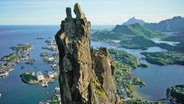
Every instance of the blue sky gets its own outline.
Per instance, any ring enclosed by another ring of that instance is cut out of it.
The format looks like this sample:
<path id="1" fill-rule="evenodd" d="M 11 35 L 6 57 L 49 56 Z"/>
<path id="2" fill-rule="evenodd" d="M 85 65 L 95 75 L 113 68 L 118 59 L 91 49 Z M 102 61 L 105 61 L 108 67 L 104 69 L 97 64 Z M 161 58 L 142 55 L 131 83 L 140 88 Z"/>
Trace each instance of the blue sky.
<path id="1" fill-rule="evenodd" d="M 110 25 L 121 24 L 126 21 L 133 16 L 139 19 L 142 19 L 147 22 L 158 22 L 165 19 L 170 18 L 174 16 L 180 16 L 184 17 L 184 0 L 87 0 L 33 0 L 1 0 L 0 3 L 0 25 L 5 25 L 3 24 L 10 25 L 8 24 L 20 25 L 24 25 L 26 24 L 30 25 L 37 24 L 44 24 L 42 25 L 49 24 L 56 25 L 60 24 L 60 21 L 64 19 L 66 16 L 65 9 L 66 7 L 70 7 L 73 9 L 74 4 L 77 2 L 80 4 L 82 9 L 86 15 L 87 19 L 92 22 L 93 25 Z M 73 13 L 73 17 L 75 17 L 74 15 Z"/>

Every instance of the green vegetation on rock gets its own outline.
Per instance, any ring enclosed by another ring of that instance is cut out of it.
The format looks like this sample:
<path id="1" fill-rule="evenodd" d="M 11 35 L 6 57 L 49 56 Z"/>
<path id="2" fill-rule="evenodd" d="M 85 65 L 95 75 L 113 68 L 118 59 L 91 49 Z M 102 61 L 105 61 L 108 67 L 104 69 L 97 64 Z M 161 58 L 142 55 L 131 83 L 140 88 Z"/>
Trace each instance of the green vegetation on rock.
<path id="1" fill-rule="evenodd" d="M 145 50 L 148 48 L 146 47 L 151 47 L 156 45 L 155 41 L 154 43 L 153 41 L 141 36 L 137 36 L 137 37 L 130 38 L 129 40 L 121 40 L 120 45 L 120 46 L 131 49 L 140 49 Z"/>
<path id="2" fill-rule="evenodd" d="M 128 25 L 116 25 L 116 26 L 113 30 L 113 32 L 122 34 L 123 35 L 128 35 L 134 37 L 141 36 L 145 38 L 161 37 L 164 35 L 162 34 L 160 34 L 160 33 L 149 29 L 145 27 L 140 25 L 137 23 L 136 24 L 132 24 L 127 26 Z"/>
<path id="3" fill-rule="evenodd" d="M 140 64 L 139 59 L 132 55 L 124 51 L 112 49 L 107 50 L 109 51 L 109 53 L 113 55 L 116 60 L 117 61 L 121 63 L 117 63 L 116 66 L 118 68 L 122 67 L 121 68 L 121 70 L 124 70 L 131 69 L 129 70 L 137 68 Z"/>
<path id="4" fill-rule="evenodd" d="M 59 101 L 57 100 L 57 96 L 54 96 L 52 99 L 51 103 L 49 104 L 59 104 Z"/>
<path id="5" fill-rule="evenodd" d="M 104 40 L 113 40 L 111 39 L 118 40 L 125 40 L 137 37 L 151 38 L 156 37 L 164 37 L 164 35 L 159 33 L 155 31 L 153 31 L 145 27 L 138 24 L 133 24 L 131 25 L 116 25 L 116 27 L 111 31 L 99 31 L 93 34 L 92 35 L 93 39 Z"/>
<path id="6" fill-rule="evenodd" d="M 27 72 L 23 74 L 22 73 L 21 77 L 24 82 L 28 83 L 32 84 L 30 83 L 35 83 L 36 81 L 36 76 L 34 72 Z"/>
<path id="7" fill-rule="evenodd" d="M 101 89 L 103 88 L 98 89 L 97 87 L 97 93 L 104 97 L 105 98 L 107 98 L 107 96 L 103 90 Z"/>
<path id="8" fill-rule="evenodd" d="M 26 50 L 32 48 L 32 46 L 27 44 L 18 44 L 18 45 L 10 47 L 12 50 L 18 50 L 16 51 L 23 49 L 21 50 Z"/>
<path id="9" fill-rule="evenodd" d="M 6 56 L 5 56 L 1 59 L 4 61 L 8 61 L 13 59 L 16 58 L 17 54 L 16 56 L 16 53 L 11 53 L 13 54 L 10 54 Z"/>

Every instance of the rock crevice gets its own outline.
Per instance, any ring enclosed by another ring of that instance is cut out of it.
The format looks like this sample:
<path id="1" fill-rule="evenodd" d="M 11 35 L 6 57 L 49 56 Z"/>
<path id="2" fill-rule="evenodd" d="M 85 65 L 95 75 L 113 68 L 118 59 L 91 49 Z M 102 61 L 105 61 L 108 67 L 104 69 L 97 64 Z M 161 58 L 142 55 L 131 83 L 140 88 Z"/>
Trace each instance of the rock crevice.
<path id="1" fill-rule="evenodd" d="M 114 104 L 118 104 L 118 98 L 116 94 L 116 88 L 114 76 L 115 70 L 115 63 L 113 59 L 109 54 L 106 48 L 101 48 L 98 50 L 94 51 L 94 50 L 90 48 L 90 29 L 91 25 L 89 21 L 87 21 L 87 20 L 78 3 L 74 5 L 74 12 L 77 18 L 73 18 L 71 12 L 71 8 L 66 8 L 66 18 L 61 23 L 61 27 L 60 29 L 55 36 L 55 38 L 59 51 L 59 64 L 60 68 L 59 83 L 60 84 L 62 104 Z"/>

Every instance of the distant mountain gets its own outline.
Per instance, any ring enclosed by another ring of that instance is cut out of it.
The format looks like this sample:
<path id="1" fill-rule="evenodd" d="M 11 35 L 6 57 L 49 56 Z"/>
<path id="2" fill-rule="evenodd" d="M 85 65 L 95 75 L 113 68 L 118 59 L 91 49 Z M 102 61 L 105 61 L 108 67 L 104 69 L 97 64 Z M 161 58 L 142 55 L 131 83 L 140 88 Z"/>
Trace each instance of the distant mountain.
<path id="1" fill-rule="evenodd" d="M 122 34 L 132 36 L 142 36 L 146 38 L 150 38 L 162 35 L 160 33 L 149 29 L 145 27 L 140 25 L 141 24 L 135 23 L 137 24 L 133 24 L 126 26 L 128 25 L 116 25 L 116 27 L 112 30 L 113 32 Z"/>
<path id="2" fill-rule="evenodd" d="M 146 23 L 144 26 L 150 29 L 162 32 L 184 32 L 184 18 L 180 16 L 176 16 L 178 17 L 172 17 L 174 18 L 164 20 L 158 23 Z"/>
<path id="3" fill-rule="evenodd" d="M 105 39 L 112 39 L 123 40 L 128 39 L 139 36 L 146 38 L 149 38 L 162 36 L 162 34 L 160 34 L 160 33 L 149 29 L 136 23 L 137 24 L 127 25 L 116 25 L 114 29 L 111 31 L 100 31 L 93 34 L 92 35 L 93 38 L 102 40 Z"/>
<path id="4" fill-rule="evenodd" d="M 145 27 L 140 25 L 141 24 L 135 23 L 137 24 L 125 25 L 116 25 L 114 29 L 111 31 L 99 31 L 93 34 L 92 35 L 92 39 L 95 40 L 120 40 L 120 46 L 122 47 L 134 49 L 142 49 L 144 50 L 148 48 L 149 47 L 156 46 L 156 42 L 155 44 L 150 38 L 158 37 L 162 37 L 165 35 L 159 34 L 161 33 L 149 29 Z"/>
<path id="5" fill-rule="evenodd" d="M 129 25 L 137 23 L 141 25 L 144 25 L 145 23 L 143 20 L 137 19 L 134 17 L 130 18 L 129 20 L 122 24 L 123 25 Z"/>

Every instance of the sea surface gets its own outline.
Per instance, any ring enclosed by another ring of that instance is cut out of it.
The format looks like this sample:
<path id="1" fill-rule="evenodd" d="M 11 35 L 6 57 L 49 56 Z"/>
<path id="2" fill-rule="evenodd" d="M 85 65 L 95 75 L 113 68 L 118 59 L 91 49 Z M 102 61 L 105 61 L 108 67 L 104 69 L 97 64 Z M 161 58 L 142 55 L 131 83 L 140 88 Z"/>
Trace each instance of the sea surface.
<path id="1" fill-rule="evenodd" d="M 0 58 L 13 52 L 9 47 L 18 44 L 23 43 L 32 44 L 33 48 L 30 58 L 33 59 L 33 58 L 37 61 L 32 65 L 25 65 L 24 61 L 12 67 L 16 69 L 8 77 L 0 78 L 0 93 L 2 93 L 2 97 L 0 99 L 0 104 L 38 104 L 42 100 L 50 98 L 53 95 L 55 87 L 59 86 L 57 79 L 53 84 L 49 84 L 48 88 L 43 88 L 39 85 L 35 84 L 36 85 L 30 85 L 22 82 L 19 76 L 24 73 L 28 71 L 40 71 L 51 70 L 51 67 L 47 63 L 43 62 L 42 57 L 40 57 L 40 52 L 47 51 L 40 48 L 46 45 L 45 40 L 41 40 L 36 38 L 54 39 L 54 36 L 58 30 L 59 30 L 60 26 L 43 26 L 39 25 L 33 26 L 15 26 L 17 25 L 9 26 L 7 25 L 5 26 L 0 25 Z M 143 88 L 136 87 L 136 91 L 143 97 L 146 97 L 147 99 L 156 100 L 163 98 L 165 98 L 166 90 L 167 88 L 176 84 L 184 84 L 184 78 L 183 80 L 184 70 L 184 66 L 178 65 L 174 65 L 162 66 L 150 64 L 143 60 L 140 61 L 148 65 L 148 68 L 138 68 L 132 71 L 132 73 L 138 76 L 146 83 L 146 87 L 141 87 Z M 145 57 L 139 53 L 143 50 L 136 49 L 132 49 L 120 48 L 112 46 L 105 42 L 96 42 L 92 41 L 91 44 L 94 48 L 98 48 L 102 46 L 110 48 L 116 48 L 120 50 L 123 50 L 134 55 L 139 58 Z M 154 52 L 158 52 L 167 51 L 158 47 L 151 47 L 145 51 Z M 92 29 L 98 29 L 102 30 L 107 28 L 111 30 L 112 26 L 92 26 Z M 24 64 L 26 69 L 20 69 L 20 68 Z"/>
<path id="2" fill-rule="evenodd" d="M 32 85 L 28 84 L 22 82 L 20 75 L 28 71 L 32 72 L 32 71 L 36 72 L 39 71 L 52 70 L 50 66 L 45 62 L 44 63 L 41 56 L 40 58 L 40 53 L 48 50 L 44 50 L 40 48 L 43 46 L 46 46 L 45 40 L 40 40 L 36 39 L 41 37 L 48 39 L 54 39 L 54 36 L 59 29 L 59 25 L 57 26 L 0 26 L 0 58 L 13 52 L 9 47 L 18 44 L 22 43 L 23 44 L 31 44 L 33 45 L 33 49 L 30 54 L 30 59 L 34 59 L 37 61 L 32 65 L 26 65 L 25 66 L 25 61 L 22 62 L 12 67 L 15 68 L 15 71 L 9 74 L 10 75 L 4 78 L 0 78 L 0 93 L 2 93 L 2 97 L 0 99 L 0 104 L 37 104 L 42 100 L 50 98 L 54 93 L 54 88 L 58 86 L 58 82 L 56 79 L 53 84 L 49 84 L 49 86 L 43 89 L 40 85 L 36 84 Z M 23 66 L 24 64 L 26 69 L 22 69 L 19 67 Z"/>

